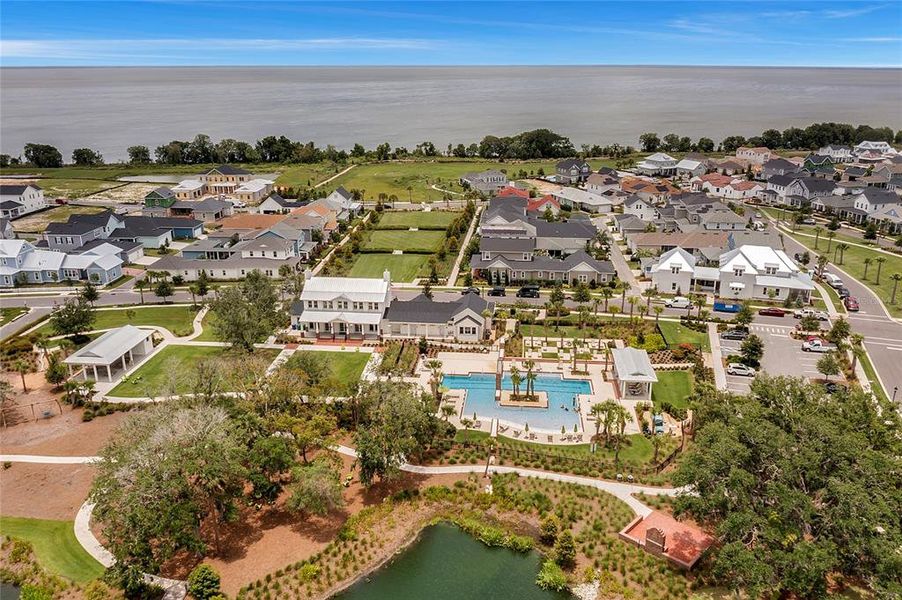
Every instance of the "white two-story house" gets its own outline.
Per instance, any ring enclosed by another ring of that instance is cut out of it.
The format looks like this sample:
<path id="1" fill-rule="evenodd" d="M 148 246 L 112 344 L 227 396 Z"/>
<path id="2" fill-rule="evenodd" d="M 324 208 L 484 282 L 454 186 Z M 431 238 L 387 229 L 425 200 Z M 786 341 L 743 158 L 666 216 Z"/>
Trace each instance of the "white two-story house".
<path id="1" fill-rule="evenodd" d="M 305 337 L 335 339 L 378 339 L 381 335 L 381 323 L 391 300 L 391 277 L 388 271 L 384 272 L 382 279 L 335 277 L 313 277 L 309 269 L 305 274 L 305 285 L 300 297 L 291 307 L 291 327 Z"/>
<path id="2" fill-rule="evenodd" d="M 641 198 L 637 195 L 632 195 L 624 201 L 624 206 L 623 210 L 624 214 L 629 214 L 634 215 L 643 221 L 650 222 L 658 218 L 658 212 L 654 205 L 650 202 Z"/>
<path id="3" fill-rule="evenodd" d="M 659 152 L 651 155 L 645 158 L 636 165 L 636 171 L 639 173 L 652 176 L 657 175 L 668 177 L 673 176 L 676 172 L 678 161 L 673 157 L 665 153 Z"/>
<path id="4" fill-rule="evenodd" d="M 43 190 L 35 184 L 2 184 L 0 188 L 0 217 L 7 219 L 15 219 L 47 207 Z"/>

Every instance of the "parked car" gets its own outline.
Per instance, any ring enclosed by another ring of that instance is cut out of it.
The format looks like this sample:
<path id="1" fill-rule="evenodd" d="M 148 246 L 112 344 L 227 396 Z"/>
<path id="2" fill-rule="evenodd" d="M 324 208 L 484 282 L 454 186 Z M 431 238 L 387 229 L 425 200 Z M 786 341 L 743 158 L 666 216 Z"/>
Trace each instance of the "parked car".
<path id="1" fill-rule="evenodd" d="M 778 307 L 766 307 L 761 309 L 760 309 L 758 313 L 759 315 L 768 316 L 782 317 L 786 315 L 789 311 Z"/>
<path id="2" fill-rule="evenodd" d="M 680 296 L 675 296 L 677 297 L 667 299 L 665 302 L 665 307 L 678 308 L 688 308 L 692 305 L 692 301 L 688 298 Z"/>
<path id="3" fill-rule="evenodd" d="M 502 286 L 493 286 L 487 293 L 488 296 L 499 296 L 503 297 L 506 296 L 506 289 Z"/>
<path id="4" fill-rule="evenodd" d="M 731 303 L 720 301 L 715 301 L 713 305 L 714 311 L 718 312 L 733 313 L 737 313 L 741 311 L 742 305 L 737 303 Z"/>
<path id="5" fill-rule="evenodd" d="M 228 200 L 230 201 L 234 208 L 242 209 L 247 207 L 247 205 L 245 202 L 236 200 Z"/>
<path id="6" fill-rule="evenodd" d="M 820 311 L 810 308 L 803 308 L 793 312 L 794 317 L 800 319 L 808 316 L 812 316 L 816 318 L 821 321 L 826 321 L 830 318 L 826 312 Z"/>
<path id="7" fill-rule="evenodd" d="M 532 286 L 528 285 L 520 288 L 516 293 L 516 297 L 525 298 L 540 298 L 539 287 L 537 286 Z"/>
<path id="8" fill-rule="evenodd" d="M 802 350 L 807 352 L 826 353 L 835 350 L 836 346 L 825 342 L 817 338 L 816 340 L 803 342 L 802 346 Z"/>
<path id="9" fill-rule="evenodd" d="M 840 299 L 844 299 L 850 296 L 850 292 L 848 288 L 844 287 L 841 287 L 837 289 L 838 296 L 839 294 Z"/>
<path id="10" fill-rule="evenodd" d="M 746 339 L 749 335 L 748 331 L 741 329 L 730 329 L 721 334 L 721 339 L 728 340 L 738 340 L 740 341 Z"/>
<path id="11" fill-rule="evenodd" d="M 815 225 L 817 221 L 813 218 L 809 217 L 801 219 L 801 224 L 806 225 Z"/>
<path id="12" fill-rule="evenodd" d="M 823 273 L 822 276 L 823 280 L 829 285 L 835 289 L 838 289 L 844 286 L 842 279 L 836 275 L 831 273 Z"/>
<path id="13" fill-rule="evenodd" d="M 846 309 L 851 312 L 856 312 L 860 310 L 859 303 L 855 297 L 849 296 L 844 299 L 844 304 Z"/>
<path id="14" fill-rule="evenodd" d="M 755 369 L 743 364 L 739 363 L 729 363 L 726 370 L 728 374 L 734 375 L 754 377 L 756 373 Z"/>
<path id="15" fill-rule="evenodd" d="M 477 296 L 481 295 L 481 291 L 478 287 L 470 287 L 464 288 L 461 293 L 462 295 L 471 294 L 471 293 L 477 295 Z"/>

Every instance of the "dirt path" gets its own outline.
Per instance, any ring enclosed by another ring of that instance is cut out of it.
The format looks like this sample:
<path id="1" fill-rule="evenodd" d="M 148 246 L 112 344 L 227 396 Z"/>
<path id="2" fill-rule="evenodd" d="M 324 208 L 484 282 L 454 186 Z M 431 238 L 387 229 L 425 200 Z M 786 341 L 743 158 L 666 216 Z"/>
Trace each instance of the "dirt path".
<path id="1" fill-rule="evenodd" d="M 313 188 L 318 188 L 336 179 L 350 171 L 358 165 L 353 164 L 352 165 L 338 173 L 314 185 Z"/>

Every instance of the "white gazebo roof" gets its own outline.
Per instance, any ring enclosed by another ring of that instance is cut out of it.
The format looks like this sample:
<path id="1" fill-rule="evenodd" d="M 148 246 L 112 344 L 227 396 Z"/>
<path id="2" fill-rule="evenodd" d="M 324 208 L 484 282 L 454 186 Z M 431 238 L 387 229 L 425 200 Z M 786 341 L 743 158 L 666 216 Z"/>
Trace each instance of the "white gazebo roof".
<path id="1" fill-rule="evenodd" d="M 65 364 L 88 365 L 110 365 L 122 357 L 122 356 L 152 335 L 152 331 L 139 329 L 130 324 L 107 332 L 75 352 L 64 360 Z"/>
<path id="2" fill-rule="evenodd" d="M 616 348 L 612 350 L 612 355 L 614 362 L 614 367 L 619 380 L 627 382 L 657 382 L 658 380 L 649 359 L 648 354 L 645 350 L 627 347 L 628 348 Z"/>

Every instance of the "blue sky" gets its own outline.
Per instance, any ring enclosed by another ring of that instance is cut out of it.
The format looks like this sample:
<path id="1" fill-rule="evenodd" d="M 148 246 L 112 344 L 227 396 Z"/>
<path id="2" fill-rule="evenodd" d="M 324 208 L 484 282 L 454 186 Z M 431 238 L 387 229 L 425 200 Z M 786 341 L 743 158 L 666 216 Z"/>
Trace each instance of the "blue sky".
<path id="1" fill-rule="evenodd" d="M 0 0 L 0 66 L 66 65 L 501 65 L 606 64 L 823 66 L 902 66 L 902 1 L 782 2 L 761 1 L 703 2 L 598 2 L 594 3 L 508 2 L 153 2 L 45 2 Z"/>

